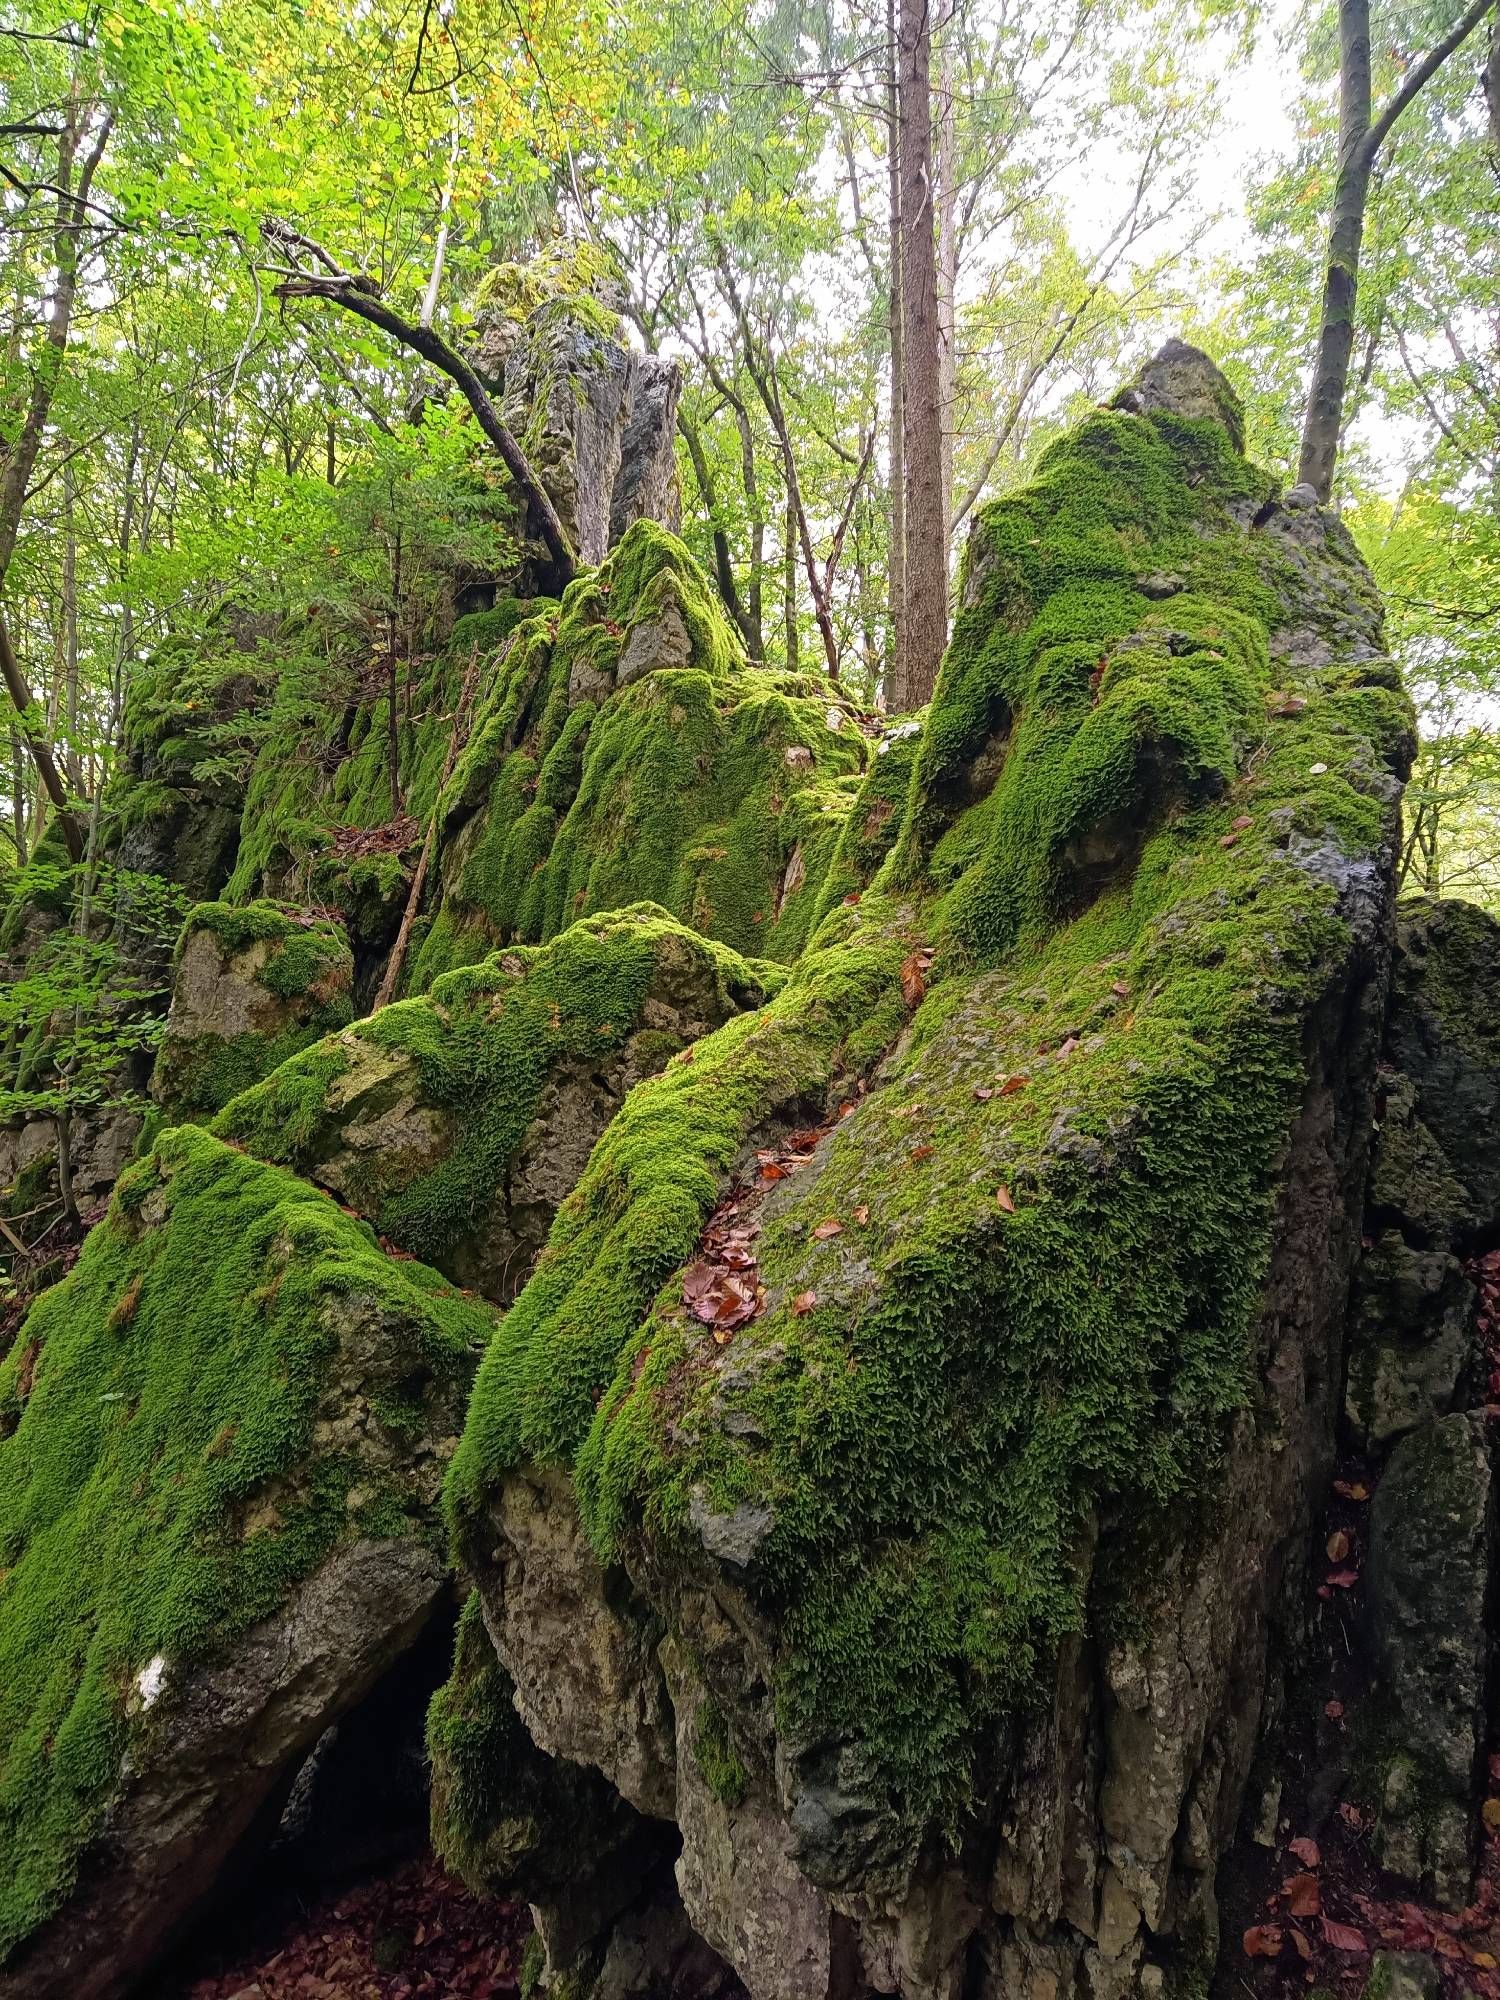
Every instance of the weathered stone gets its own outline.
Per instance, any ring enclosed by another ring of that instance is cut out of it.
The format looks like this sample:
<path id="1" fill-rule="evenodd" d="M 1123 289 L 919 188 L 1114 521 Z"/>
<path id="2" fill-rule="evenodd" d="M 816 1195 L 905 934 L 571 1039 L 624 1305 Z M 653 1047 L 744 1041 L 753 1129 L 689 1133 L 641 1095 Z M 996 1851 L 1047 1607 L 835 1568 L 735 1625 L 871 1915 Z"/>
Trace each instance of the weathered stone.
<path id="1" fill-rule="evenodd" d="M 1474 1290 L 1457 1258 L 1445 1250 L 1413 1250 L 1396 1231 L 1389 1229 L 1361 1260 L 1351 1311 L 1351 1343 L 1345 1401 L 1346 1415 L 1357 1438 L 1367 1447 L 1381 1447 L 1431 1418 L 1446 1414 L 1469 1385 L 1474 1359 Z"/>
<path id="2" fill-rule="evenodd" d="M 223 904 L 201 905 L 190 914 L 177 955 L 169 1014 L 152 1081 L 152 1093 L 170 1123 L 205 1121 L 285 1059 L 349 1019 L 352 1012 L 353 961 L 343 931 L 326 920 L 258 902 L 242 909 Z"/>
<path id="3" fill-rule="evenodd" d="M 437 982 L 431 994 L 357 1024 L 306 1051 L 228 1107 L 214 1128 L 262 1155 L 290 1164 L 369 1218 L 384 1235 L 436 1265 L 455 1280 L 503 1303 L 521 1288 L 560 1206 L 581 1176 L 594 1144 L 634 1084 L 741 1009 L 759 1004 L 766 990 L 751 967 L 647 905 L 575 925 L 546 947 L 513 949 Z"/>
<path id="4" fill-rule="evenodd" d="M 1160 409 L 1188 419 L 1208 419 L 1224 426 L 1238 451 L 1244 447 L 1244 420 L 1240 401 L 1227 379 L 1204 352 L 1178 339 L 1172 339 L 1143 367 L 1133 382 L 1114 399 L 1117 406 L 1143 415 Z"/>
<path id="5" fill-rule="evenodd" d="M 1472 1871 L 1473 1814 L 1485 1725 L 1489 1645 L 1487 1619 L 1497 1517 L 1483 1415 L 1453 1414 L 1409 1434 L 1394 1450 L 1372 1506 L 1368 1570 L 1378 1673 L 1377 1695 L 1394 1748 L 1385 1766 L 1376 1848 L 1383 1863 L 1451 1908 L 1467 1903 Z"/>
<path id="6" fill-rule="evenodd" d="M 1438 2000 L 1442 1985 L 1440 1970 L 1436 1960 L 1426 1953 L 1378 1951 L 1374 1954 L 1360 2000 Z"/>
<path id="7" fill-rule="evenodd" d="M 435 1531 L 438 1492 L 489 1315 L 417 1267 L 382 1260 L 364 1231 L 311 1190 L 190 1127 L 165 1135 L 126 1179 L 68 1279 L 37 1302 L 0 1377 L 0 1536 L 10 1561 L 0 1651 L 14 1702 L 0 1716 L 0 1758 L 30 1778 L 0 1808 L 0 1846 L 13 1861 L 0 1880 L 0 1940 L 6 1992 L 25 2000 L 111 2000 L 134 1989 L 247 1835 L 274 1829 L 280 1801 L 313 1747 L 413 1643 L 449 1586 Z M 37 1745 L 87 1731 L 90 1757 L 60 1770 Z"/>
<path id="8" fill-rule="evenodd" d="M 1095 416 L 1026 497 L 977 526 L 961 628 L 907 792 L 884 892 L 847 894 L 770 1006 L 696 1049 L 692 1068 L 636 1091 L 588 1164 L 571 1226 L 492 1349 L 449 1490 L 461 1548 L 538 1734 L 641 1798 L 648 1766 L 674 1770 L 682 1890 L 692 1920 L 760 1995 L 988 1991 L 1063 2000 L 1155 1993 L 1216 1935 L 1215 1868 L 1238 1820 L 1268 1689 L 1300 1628 L 1304 1556 L 1332 1466 L 1348 1285 L 1359 1241 L 1390 939 L 1398 798 L 1411 751 L 1409 711 L 1388 676 L 1374 587 L 1336 522 L 1275 507 L 1274 483 L 1232 456 L 1238 416 L 1212 364 L 1173 348 L 1116 411 Z M 654 1226 L 661 1189 L 683 1185 L 687 1099 L 700 1218 L 782 1130 L 827 1124 L 796 1170 L 752 1195 L 763 1309 L 726 1342 L 694 1323 L 673 1272 L 695 1254 L 693 1222 Z M 1068 593 L 1119 574 L 1182 578 L 1182 588 L 1103 642 Z M 582 1638 L 527 1651 L 523 1627 L 564 1621 Z M 1169 495 L 1182 520 L 1153 546 L 1144 526 Z M 579 1329 L 605 1299 L 611 1332 L 586 1353 Z M 1131 486 L 1135 453 L 1159 481 L 1149 508 Z M 845 1018 L 846 970 L 876 996 Z M 1195 733 L 1207 713 L 1231 718 L 1210 746 Z M 922 928 L 939 883 L 943 929 Z M 1088 558 L 1067 570 L 1076 521 Z M 1271 731 L 1268 765 L 1242 760 Z M 1325 778 L 1349 817 L 1323 812 Z"/>

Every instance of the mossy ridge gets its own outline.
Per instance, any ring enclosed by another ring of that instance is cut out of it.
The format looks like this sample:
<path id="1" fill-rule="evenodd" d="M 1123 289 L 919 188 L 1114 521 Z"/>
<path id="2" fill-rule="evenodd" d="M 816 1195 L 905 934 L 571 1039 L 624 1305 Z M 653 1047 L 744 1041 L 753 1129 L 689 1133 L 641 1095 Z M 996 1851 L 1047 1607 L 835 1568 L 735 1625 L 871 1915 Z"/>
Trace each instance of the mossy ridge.
<path id="1" fill-rule="evenodd" d="M 672 1059 L 662 1073 L 638 1085 L 597 1144 L 582 1179 L 563 1204 L 531 1278 L 486 1354 L 447 1488 L 447 1504 L 460 1546 L 496 1480 L 525 1459 L 568 1464 L 587 1438 L 599 1397 L 637 1349 L 639 1333 L 658 1290 L 692 1253 L 702 1226 L 755 1131 L 825 1098 L 836 1075 L 863 1071 L 895 1036 L 905 1015 L 899 965 L 918 941 L 909 909 L 887 905 L 878 911 L 839 910 L 820 933 L 819 947 L 794 969 L 785 986 L 757 1013 L 742 1015 Z"/>
<path id="2" fill-rule="evenodd" d="M 494 1315 L 418 1264 L 386 1259 L 369 1230 L 290 1175 L 247 1158 L 196 1127 L 169 1132 L 120 1180 L 107 1218 L 91 1232 L 75 1270 L 36 1303 L 0 1376 L 0 1852 L 0 1959 L 60 1905 L 122 1774 L 122 1758 L 152 1714 L 132 1714 L 136 1676 L 160 1656 L 169 1678 L 212 1655 L 276 1606 L 343 1539 L 431 1530 L 416 1498 L 364 1476 L 357 1457 L 316 1452 L 313 1423 L 338 1352 L 340 1319 L 354 1309 L 380 1323 L 389 1353 L 364 1388 L 374 1413 L 401 1403 L 411 1371 L 421 1370 L 435 1395 L 459 1395 Z"/>
<path id="3" fill-rule="evenodd" d="M 867 756 L 860 731 L 820 681 L 753 670 L 687 549 L 654 522 L 638 521 L 602 566 L 569 586 L 558 618 L 524 624 L 444 795 L 445 844 L 440 907 L 418 957 L 412 986 L 501 942 L 545 940 L 581 915 L 649 897 L 698 930 L 745 952 L 790 960 L 804 943 Z M 633 633 L 671 618 L 686 636 L 687 664 L 657 667 L 622 688 L 614 678 Z"/>
<path id="4" fill-rule="evenodd" d="M 444 1256 L 494 1196 L 537 1111 L 548 1077 L 567 1059 L 597 1064 L 615 1060 L 640 1029 L 647 992 L 679 963 L 705 969 L 718 987 L 717 1008 L 726 1014 L 757 1006 L 780 979 L 779 968 L 755 965 L 691 931 L 654 905 L 642 904 L 578 923 L 543 946 L 519 946 L 439 978 L 426 996 L 397 1003 L 291 1061 L 226 1109 L 212 1129 L 269 1159 L 309 1171 L 340 1114 L 329 1093 L 358 1057 L 359 1044 L 410 1053 L 418 1069 L 424 1102 L 451 1115 L 453 1140 L 436 1163 L 414 1179 L 381 1178 L 382 1166 L 399 1167 L 375 1157 L 361 1205 L 384 1234 L 429 1260 Z M 646 1061 L 663 1061 L 681 1042 L 663 1038 L 661 1046 L 635 1052 Z"/>
<path id="5" fill-rule="evenodd" d="M 955 1837 L 984 1782 L 985 1749 L 1044 1683 L 1057 1640 L 1081 1620 L 1088 1578 L 1075 1558 L 1089 1514 L 1108 1501 L 1149 1512 L 1190 1497 L 1250 1387 L 1249 1337 L 1268 1251 L 1276 1166 L 1304 1087 L 1303 1028 L 1346 949 L 1329 856 L 1377 865 L 1411 717 L 1385 662 L 1330 667 L 1280 701 L 1267 662 L 1277 554 L 1244 532 L 1268 484 L 1234 455 L 1215 424 L 1103 415 L 1050 455 L 1040 487 L 990 510 L 976 536 L 965 614 L 930 713 L 900 844 L 859 906 L 829 921 L 764 1016 L 723 1029 L 626 1105 L 557 1222 L 546 1254 L 485 1359 L 447 1492 L 461 1551 L 494 1483 L 524 1458 L 572 1460 L 583 1521 L 601 1557 L 663 1581 L 700 1562 L 688 1501 L 770 1500 L 775 1526 L 757 1560 L 754 1589 L 785 1643 L 776 1685 L 780 1725 L 792 1747 L 845 1742 L 862 1752 L 894 1864 L 936 1827 Z M 771 1308 L 734 1338 L 737 1424 L 722 1425 L 717 1345 L 685 1316 L 676 1279 L 736 1147 L 772 1094 L 739 1090 L 745 1060 L 801 1014 L 807 989 L 878 935 L 884 884 L 905 884 L 942 948 L 909 1048 L 830 1141 L 812 1184 L 772 1199 L 758 1248 Z M 1070 852 L 1101 828 L 1139 817 L 1144 830 L 1095 881 Z M 1185 573 L 1162 608 L 1134 585 L 1168 559 Z M 993 1058 L 995 1098 L 980 1112 L 975 1073 Z M 678 1113 L 711 1120 L 691 1153 Z M 810 1228 L 831 1213 L 845 1230 L 820 1246 Z"/>

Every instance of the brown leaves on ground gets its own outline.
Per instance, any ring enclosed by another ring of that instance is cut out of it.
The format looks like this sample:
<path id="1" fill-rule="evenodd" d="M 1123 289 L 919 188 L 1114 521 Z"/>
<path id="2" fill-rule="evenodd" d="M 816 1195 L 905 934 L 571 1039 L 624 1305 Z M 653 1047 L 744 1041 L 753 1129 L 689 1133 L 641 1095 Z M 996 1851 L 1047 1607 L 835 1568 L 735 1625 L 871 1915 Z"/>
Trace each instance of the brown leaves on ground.
<path id="1" fill-rule="evenodd" d="M 821 1241 L 827 1240 L 842 1233 L 844 1225 L 836 1216 L 827 1216 L 812 1229 L 811 1234 L 814 1240 Z"/>
<path id="2" fill-rule="evenodd" d="M 423 837 L 423 830 L 416 819 L 407 813 L 382 825 L 368 828 L 342 827 L 332 830 L 332 854 L 341 861 L 400 852 L 419 843 Z"/>
<path id="3" fill-rule="evenodd" d="M 1304 1872 L 1289 1877 L 1283 1885 L 1283 1893 L 1286 1898 L 1288 1911 L 1293 1917 L 1306 1918 L 1319 1915 L 1321 1911 L 1321 1892 L 1317 1876 L 1311 1872 Z"/>
<path id="4" fill-rule="evenodd" d="M 513 1902 L 479 1901 L 429 1859 L 407 1865 L 383 1880 L 357 1888 L 317 1906 L 272 1938 L 263 1956 L 249 1951 L 226 1970 L 197 1977 L 187 1990 L 188 2000 L 407 2000 L 506 2000 L 519 1993 L 521 1961 L 531 1924 L 524 1906 Z"/>
<path id="5" fill-rule="evenodd" d="M 1245 1954 L 1250 1957 L 1276 1958 L 1281 1953 L 1283 1942 L 1283 1932 L 1279 1926 L 1267 1924 L 1250 1927 L 1244 1932 L 1242 1943 Z"/>
<path id="6" fill-rule="evenodd" d="M 914 951 L 903 960 L 899 973 L 900 983 L 904 1001 L 909 1010 L 915 1010 L 921 1003 L 927 991 L 926 977 L 934 956 L 932 948 L 923 948 Z"/>
<path id="7" fill-rule="evenodd" d="M 1016 1211 L 1016 1204 L 1008 1186 L 1002 1185 L 997 1188 L 995 1198 L 997 1206 L 1005 1213 L 1013 1215 Z"/>
<path id="8" fill-rule="evenodd" d="M 834 1128 L 832 1123 L 792 1131 L 780 1146 L 757 1151 L 757 1186 L 734 1185 L 710 1217 L 699 1241 L 699 1255 L 683 1271 L 683 1303 L 696 1321 L 712 1330 L 715 1343 L 727 1346 L 735 1331 L 765 1310 L 766 1288 L 760 1281 L 754 1243 L 760 1231 L 759 1204 L 765 1188 L 790 1177 L 812 1160 L 819 1142 Z M 812 1234 L 821 1238 L 840 1234 L 844 1224 L 832 1216 L 819 1224 Z M 792 1307 L 799 1315 L 812 1309 L 813 1293 L 802 1293 Z M 862 1221 L 867 1219 L 869 1210 L 856 1211 Z"/>

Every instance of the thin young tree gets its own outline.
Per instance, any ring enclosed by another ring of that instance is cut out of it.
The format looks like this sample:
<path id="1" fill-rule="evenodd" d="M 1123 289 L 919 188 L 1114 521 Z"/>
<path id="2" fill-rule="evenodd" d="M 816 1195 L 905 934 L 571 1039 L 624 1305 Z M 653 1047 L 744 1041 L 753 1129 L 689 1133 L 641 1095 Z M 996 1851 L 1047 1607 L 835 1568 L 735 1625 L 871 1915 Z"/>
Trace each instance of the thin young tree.
<path id="1" fill-rule="evenodd" d="M 905 692 L 909 705 L 919 705 L 931 698 L 946 640 L 947 526 L 944 499 L 942 386 L 935 231 L 931 70 L 932 21 L 929 0 L 902 0 L 899 12 L 897 75 L 901 215 L 902 393 L 905 542 L 904 606 Z"/>
<path id="2" fill-rule="evenodd" d="M 1379 154 L 1397 121 L 1439 69 L 1473 34 L 1493 6 L 1493 0 L 1471 0 L 1443 37 L 1412 65 L 1377 116 L 1373 111 L 1369 0 L 1339 0 L 1339 65 L 1340 103 L 1337 175 L 1328 232 L 1325 275 L 1316 352 L 1302 435 L 1298 477 L 1326 503 L 1330 499 L 1342 430 L 1355 335 L 1355 314 L 1360 258 L 1371 180 Z"/>

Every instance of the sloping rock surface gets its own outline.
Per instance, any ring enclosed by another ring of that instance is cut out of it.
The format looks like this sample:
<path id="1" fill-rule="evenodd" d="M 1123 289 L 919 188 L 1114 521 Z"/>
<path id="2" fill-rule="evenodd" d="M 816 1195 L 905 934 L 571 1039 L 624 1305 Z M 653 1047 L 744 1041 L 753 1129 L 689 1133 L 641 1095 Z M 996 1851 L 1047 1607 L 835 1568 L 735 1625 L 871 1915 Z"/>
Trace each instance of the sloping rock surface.
<path id="1" fill-rule="evenodd" d="M 758 2000 L 897 1991 L 909 2000 L 1143 1993 L 1214 1945 L 1214 1865 L 1234 1826 L 1282 1631 L 1295 1617 L 1307 1530 L 1332 1462 L 1344 1300 L 1358 1240 L 1390 938 L 1397 801 L 1413 738 L 1368 576 L 1334 517 L 1278 505 L 1273 484 L 1239 457 L 1231 391 L 1203 357 L 1176 349 L 1129 407 L 1095 415 L 1044 460 L 1035 485 L 979 518 L 965 568 L 961 616 L 889 850 L 861 896 L 834 904 L 778 995 L 636 1088 L 603 1138 L 484 1362 L 447 1492 L 458 1545 L 520 1712 L 550 1752 L 594 1767 L 640 1810 L 676 1819 L 687 1910 Z"/>

